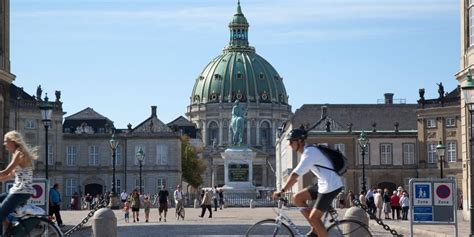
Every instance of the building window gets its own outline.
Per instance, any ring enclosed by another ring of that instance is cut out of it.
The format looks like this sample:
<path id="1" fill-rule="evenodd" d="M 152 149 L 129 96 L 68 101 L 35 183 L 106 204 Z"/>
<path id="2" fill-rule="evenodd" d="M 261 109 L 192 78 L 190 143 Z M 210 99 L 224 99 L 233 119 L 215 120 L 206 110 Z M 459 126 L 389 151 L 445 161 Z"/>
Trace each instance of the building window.
<path id="1" fill-rule="evenodd" d="M 337 143 L 339 144 L 334 144 L 334 149 L 335 149 L 345 156 L 346 155 L 345 152 L 345 144 L 341 143 Z"/>
<path id="2" fill-rule="evenodd" d="M 468 11 L 468 16 L 469 34 L 469 47 L 473 46 L 474 44 L 474 12 L 473 1 L 471 0 L 469 0 Z"/>
<path id="3" fill-rule="evenodd" d="M 68 146 L 66 147 L 67 159 L 67 166 L 74 166 L 76 165 L 77 151 L 76 146 Z"/>
<path id="4" fill-rule="evenodd" d="M 432 119 L 427 119 L 426 122 L 426 127 L 429 128 L 436 128 L 436 119 L 430 118 Z"/>
<path id="5" fill-rule="evenodd" d="M 165 186 L 166 188 L 167 184 L 167 180 L 164 178 L 157 178 L 156 189 L 156 193 L 158 193 L 162 188 L 162 186 Z"/>
<path id="6" fill-rule="evenodd" d="M 48 165 L 54 165 L 54 152 L 53 148 L 54 148 L 52 144 L 48 144 Z"/>
<path id="7" fill-rule="evenodd" d="M 456 127 L 456 118 L 452 118 L 453 117 L 449 118 L 446 118 L 445 121 L 445 126 L 448 127 Z"/>
<path id="8" fill-rule="evenodd" d="M 33 120 L 26 120 L 25 123 L 25 128 L 28 129 L 33 129 L 35 128 L 35 124 Z"/>
<path id="9" fill-rule="evenodd" d="M 119 194 L 121 193 L 121 180 L 120 179 L 116 179 L 116 184 L 115 182 L 116 186 L 116 193 Z"/>
<path id="10" fill-rule="evenodd" d="M 436 144 L 428 144 L 427 147 L 427 163 L 432 163 L 430 164 L 436 163 Z"/>
<path id="11" fill-rule="evenodd" d="M 266 146 L 270 146 L 272 141 L 271 136 L 270 128 L 270 124 L 266 121 L 265 121 L 260 124 L 260 137 L 261 145 Z"/>
<path id="12" fill-rule="evenodd" d="M 99 160 L 98 147 L 96 146 L 89 146 L 89 165 L 93 165 L 95 166 L 99 165 Z"/>
<path id="13" fill-rule="evenodd" d="M 366 149 L 365 147 L 364 159 L 364 163 L 365 165 L 369 165 L 370 163 L 370 144 L 367 144 Z M 360 165 L 362 165 L 362 150 L 360 146 L 358 146 L 359 154 L 359 158 L 357 163 Z"/>
<path id="14" fill-rule="evenodd" d="M 380 163 L 383 165 L 388 165 L 392 163 L 392 144 L 382 143 L 384 144 L 380 144 Z"/>
<path id="15" fill-rule="evenodd" d="M 209 134 L 208 139 L 208 144 L 212 145 L 215 138 L 216 144 L 219 144 L 219 136 L 218 138 L 219 131 L 219 127 L 216 121 L 212 121 L 209 125 L 209 129 L 208 130 Z"/>
<path id="16" fill-rule="evenodd" d="M 415 144 L 411 143 L 405 143 L 407 144 L 403 144 L 403 164 L 413 164 L 415 163 L 414 158 L 415 160 Z"/>
<path id="17" fill-rule="evenodd" d="M 67 178 L 66 181 L 66 196 L 72 196 L 76 191 L 77 193 L 77 180 L 73 178 Z"/>
<path id="18" fill-rule="evenodd" d="M 156 163 L 156 164 L 161 165 L 166 165 L 168 162 L 168 146 L 165 144 L 158 144 L 157 146 Z"/>
<path id="19" fill-rule="evenodd" d="M 446 148 L 446 157 L 448 162 L 455 162 L 457 161 L 457 157 L 456 146 L 457 145 L 456 141 L 447 141 Z"/>

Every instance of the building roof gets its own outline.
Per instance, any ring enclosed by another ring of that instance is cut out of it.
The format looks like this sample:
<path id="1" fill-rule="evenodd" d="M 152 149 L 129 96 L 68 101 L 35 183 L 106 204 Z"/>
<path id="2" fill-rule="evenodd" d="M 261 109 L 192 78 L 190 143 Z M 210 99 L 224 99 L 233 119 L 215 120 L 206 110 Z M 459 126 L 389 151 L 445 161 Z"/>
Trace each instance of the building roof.
<path id="1" fill-rule="evenodd" d="M 151 106 L 151 116 L 131 130 L 131 133 L 173 133 L 173 131 L 164 123 L 157 117 L 157 107 L 155 106 Z"/>
<path id="2" fill-rule="evenodd" d="M 170 128 L 171 127 L 174 125 L 179 127 L 182 126 L 196 126 L 193 123 L 184 117 L 183 116 L 179 116 L 179 117 L 167 124 Z"/>
<path id="3" fill-rule="evenodd" d="M 102 115 L 98 113 L 88 106 L 87 108 L 80 111 L 72 115 L 65 118 L 63 125 L 63 131 L 66 133 L 73 133 L 80 134 L 84 133 L 88 134 L 103 133 L 107 133 L 114 129 L 113 121 Z"/>
<path id="4" fill-rule="evenodd" d="M 10 99 L 13 100 L 19 100 L 17 99 L 32 101 L 36 101 L 35 96 L 30 95 L 24 91 L 22 87 L 17 87 L 16 85 L 12 84 L 10 84 Z"/>
<path id="5" fill-rule="evenodd" d="M 301 108 L 297 109 L 292 120 L 293 127 L 298 127 L 303 124 L 308 129 L 321 119 L 324 113 L 328 116 L 313 130 L 327 130 L 329 121 L 329 128 L 331 131 L 344 130 L 373 130 L 375 125 L 375 130 L 394 130 L 397 123 L 399 130 L 417 130 L 416 117 L 416 112 L 417 104 L 304 104 Z"/>
<path id="6" fill-rule="evenodd" d="M 222 54 L 213 59 L 202 71 L 197 77 L 191 95 L 191 104 L 210 103 L 232 103 L 237 99 L 243 102 L 249 103 L 263 103 L 288 104 L 288 98 L 285 87 L 283 83 L 283 79 L 271 64 L 266 60 L 255 52 L 255 48 L 249 46 L 248 37 L 248 30 L 249 26 L 238 1 L 237 13 L 235 13 L 229 25 L 230 31 L 230 38 L 229 45 L 223 49 Z"/>

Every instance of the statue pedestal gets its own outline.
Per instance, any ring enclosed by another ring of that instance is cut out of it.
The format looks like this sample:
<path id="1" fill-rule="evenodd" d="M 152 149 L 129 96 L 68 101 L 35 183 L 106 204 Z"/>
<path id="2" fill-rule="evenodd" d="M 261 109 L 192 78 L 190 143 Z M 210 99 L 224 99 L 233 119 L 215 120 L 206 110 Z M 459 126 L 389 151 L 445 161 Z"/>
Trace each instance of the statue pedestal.
<path id="1" fill-rule="evenodd" d="M 252 164 L 253 160 L 256 156 L 257 153 L 246 147 L 230 147 L 220 154 L 224 160 L 224 166 L 225 184 L 223 188 L 227 191 L 237 190 L 242 192 L 246 192 L 250 191 L 255 192 L 255 187 L 252 183 L 253 179 L 253 168 Z"/>

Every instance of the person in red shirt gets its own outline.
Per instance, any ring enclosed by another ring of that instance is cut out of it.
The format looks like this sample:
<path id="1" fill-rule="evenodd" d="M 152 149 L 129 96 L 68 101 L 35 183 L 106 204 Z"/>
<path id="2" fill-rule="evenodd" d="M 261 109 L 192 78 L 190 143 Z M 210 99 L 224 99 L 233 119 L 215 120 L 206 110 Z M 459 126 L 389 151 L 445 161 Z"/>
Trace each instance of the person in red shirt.
<path id="1" fill-rule="evenodd" d="M 392 219 L 395 219 L 395 211 L 397 215 L 397 220 L 401 219 L 400 218 L 400 212 L 401 208 L 399 202 L 400 198 L 397 194 L 397 191 L 393 191 L 393 195 L 390 198 L 390 203 L 392 211 Z"/>

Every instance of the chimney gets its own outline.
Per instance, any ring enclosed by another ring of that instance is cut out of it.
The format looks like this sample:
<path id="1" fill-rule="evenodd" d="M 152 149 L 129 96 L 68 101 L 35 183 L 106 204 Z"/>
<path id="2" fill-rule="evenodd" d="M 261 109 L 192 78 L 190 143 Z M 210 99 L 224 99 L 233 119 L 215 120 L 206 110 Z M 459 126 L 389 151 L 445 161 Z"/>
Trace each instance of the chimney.
<path id="1" fill-rule="evenodd" d="M 151 117 L 157 117 L 157 106 L 151 106 Z"/>
<path id="2" fill-rule="evenodd" d="M 325 106 L 321 106 L 322 113 L 321 114 L 321 118 L 323 118 L 327 116 L 327 106 L 323 105 Z"/>
<path id="3" fill-rule="evenodd" d="M 393 104 L 393 98 L 394 94 L 392 93 L 386 93 L 384 94 L 385 100 L 385 104 Z"/>

